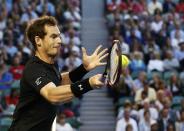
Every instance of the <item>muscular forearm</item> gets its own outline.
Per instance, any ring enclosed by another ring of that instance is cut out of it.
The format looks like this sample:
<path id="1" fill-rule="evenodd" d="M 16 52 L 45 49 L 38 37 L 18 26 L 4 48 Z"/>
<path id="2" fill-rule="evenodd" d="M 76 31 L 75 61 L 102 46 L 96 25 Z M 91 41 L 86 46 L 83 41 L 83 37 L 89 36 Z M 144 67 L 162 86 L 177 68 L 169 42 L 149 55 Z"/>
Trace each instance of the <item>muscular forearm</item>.
<path id="1" fill-rule="evenodd" d="M 52 102 L 53 103 L 63 103 L 67 101 L 70 101 L 74 96 L 71 90 L 71 89 L 70 85 L 65 85 L 63 86 L 59 86 L 50 90 L 48 96 L 51 98 L 49 98 Z"/>
<path id="2" fill-rule="evenodd" d="M 87 92 L 93 89 L 90 84 L 89 81 L 89 79 L 84 79 L 86 80 L 79 81 L 75 83 L 73 83 L 69 85 L 65 85 L 57 86 L 57 88 L 55 84 L 51 82 L 47 84 L 47 85 L 42 88 L 40 92 L 42 96 L 43 96 L 49 101 L 52 103 L 56 103 L 55 104 L 59 103 L 63 103 L 71 100 L 74 96 L 78 97 Z"/>
<path id="3" fill-rule="evenodd" d="M 40 94 L 50 102 L 54 104 L 63 103 L 71 100 L 73 97 L 74 96 L 71 90 L 71 89 L 70 85 L 64 85 L 56 87 L 54 83 L 51 82 L 49 83 L 40 90 Z"/>

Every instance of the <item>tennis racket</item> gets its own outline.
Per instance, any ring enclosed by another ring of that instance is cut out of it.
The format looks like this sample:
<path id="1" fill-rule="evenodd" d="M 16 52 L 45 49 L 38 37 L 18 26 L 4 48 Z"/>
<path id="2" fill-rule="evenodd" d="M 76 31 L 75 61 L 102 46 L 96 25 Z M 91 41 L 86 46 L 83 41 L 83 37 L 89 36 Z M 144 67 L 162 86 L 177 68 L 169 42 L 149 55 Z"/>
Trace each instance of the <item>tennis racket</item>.
<path id="1" fill-rule="evenodd" d="M 121 70 L 121 52 L 120 41 L 118 40 L 114 40 L 111 47 L 109 48 L 108 53 L 109 51 L 109 55 L 107 61 L 107 62 L 104 73 L 103 72 L 103 77 L 102 77 L 104 82 L 108 85 L 112 87 L 119 81 Z"/>

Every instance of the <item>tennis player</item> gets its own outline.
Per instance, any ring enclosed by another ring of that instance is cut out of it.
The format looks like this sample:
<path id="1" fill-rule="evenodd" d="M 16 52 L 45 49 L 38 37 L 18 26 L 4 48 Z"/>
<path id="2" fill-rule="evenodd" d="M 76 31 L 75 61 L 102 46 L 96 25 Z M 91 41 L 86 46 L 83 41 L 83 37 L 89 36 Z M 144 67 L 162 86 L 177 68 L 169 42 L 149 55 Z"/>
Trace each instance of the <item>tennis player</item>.
<path id="1" fill-rule="evenodd" d="M 107 49 L 101 49 L 101 46 L 97 47 L 95 51 L 91 55 L 87 55 L 85 48 L 82 48 L 82 56 L 83 64 L 74 70 L 63 74 L 60 73 L 55 62 L 55 58 L 60 50 L 60 47 L 62 43 L 62 40 L 60 36 L 60 32 L 58 28 L 57 23 L 54 17 L 49 16 L 45 16 L 34 20 L 28 25 L 28 27 L 26 31 L 28 39 L 32 44 L 34 48 L 35 52 L 34 56 L 30 59 L 26 65 L 22 78 L 20 82 L 20 97 L 19 102 L 16 107 L 13 117 L 13 121 L 9 131 L 51 131 L 51 127 L 57 112 L 57 104 L 58 104 L 70 101 L 74 97 L 78 97 L 87 92 L 93 89 L 101 87 L 105 84 L 100 81 L 102 75 L 98 74 L 86 79 L 81 80 L 86 73 L 96 67 L 107 64 L 105 62 L 101 62 L 109 55 L 106 53 Z"/>

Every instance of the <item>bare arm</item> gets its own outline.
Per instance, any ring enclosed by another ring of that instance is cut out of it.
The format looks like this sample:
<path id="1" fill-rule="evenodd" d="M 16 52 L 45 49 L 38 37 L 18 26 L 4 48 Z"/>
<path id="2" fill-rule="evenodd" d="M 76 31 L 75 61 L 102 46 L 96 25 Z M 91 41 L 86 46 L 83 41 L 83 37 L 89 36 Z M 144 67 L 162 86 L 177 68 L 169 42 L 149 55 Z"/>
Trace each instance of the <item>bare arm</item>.
<path id="1" fill-rule="evenodd" d="M 71 89 L 71 85 L 63 85 L 55 87 L 57 86 L 52 82 L 51 82 L 49 83 L 43 87 L 41 88 L 40 93 L 42 96 L 50 102 L 54 104 L 62 103 L 70 101 L 74 96 L 74 95 Z M 101 74 L 98 74 L 89 78 L 89 83 L 92 88 L 98 87 L 97 88 L 104 86 L 102 85 L 104 85 L 100 80 L 102 76 Z"/>
<path id="2" fill-rule="evenodd" d="M 62 81 L 61 80 L 61 85 L 68 85 L 72 83 L 69 77 L 69 72 L 64 72 L 66 73 L 61 73 Z"/>
<path id="3" fill-rule="evenodd" d="M 56 87 L 57 86 L 53 83 L 51 82 L 49 83 L 43 87 L 40 91 L 40 94 L 50 102 L 54 104 L 60 103 L 64 103 L 69 101 L 72 100 L 72 99 L 74 96 L 71 90 L 71 89 L 70 85 L 64 85 Z"/>

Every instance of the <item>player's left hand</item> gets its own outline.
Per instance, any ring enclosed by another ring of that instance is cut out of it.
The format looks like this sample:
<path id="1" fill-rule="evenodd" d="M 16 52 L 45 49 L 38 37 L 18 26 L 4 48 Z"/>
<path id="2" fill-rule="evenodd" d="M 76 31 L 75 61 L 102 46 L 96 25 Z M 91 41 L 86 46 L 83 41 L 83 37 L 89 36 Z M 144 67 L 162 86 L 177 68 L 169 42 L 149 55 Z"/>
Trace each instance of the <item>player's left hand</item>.
<path id="1" fill-rule="evenodd" d="M 88 71 L 89 71 L 99 66 L 105 65 L 106 63 L 107 62 L 102 62 L 102 60 L 104 60 L 108 55 L 109 54 L 105 52 L 107 52 L 107 48 L 102 50 L 103 51 L 100 51 L 102 47 L 102 45 L 99 45 L 92 54 L 93 55 L 87 55 L 86 49 L 83 47 L 82 48 L 82 57 L 84 68 Z"/>

